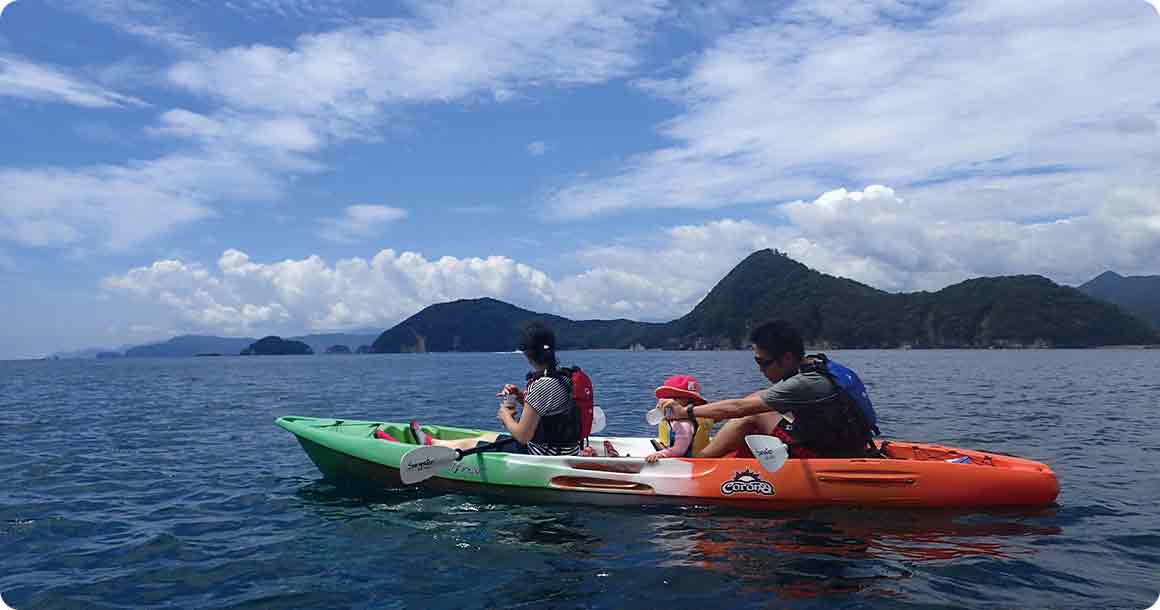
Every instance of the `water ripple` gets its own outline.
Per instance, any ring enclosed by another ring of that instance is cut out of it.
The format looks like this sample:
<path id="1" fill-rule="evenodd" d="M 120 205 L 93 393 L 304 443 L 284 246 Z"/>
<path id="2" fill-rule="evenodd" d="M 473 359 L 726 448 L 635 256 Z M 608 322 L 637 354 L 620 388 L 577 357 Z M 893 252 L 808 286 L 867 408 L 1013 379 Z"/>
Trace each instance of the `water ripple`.
<path id="1" fill-rule="evenodd" d="M 637 510 L 511 505 L 487 498 L 410 489 L 355 493 L 324 482 L 294 440 L 271 424 L 274 417 L 289 414 L 442 422 L 494 428 L 494 391 L 502 382 L 522 379 L 521 359 L 498 353 L 363 357 L 84 361 L 0 363 L 0 462 L 9 483 L 0 492 L 0 593 L 15 608 L 614 608 L 659 605 L 676 598 L 682 606 L 849 608 L 1144 608 L 1155 599 L 1155 567 L 1160 561 L 1159 477 L 1155 469 L 1160 433 L 1150 423 L 1159 389 L 1160 351 L 914 351 L 850 351 L 831 354 L 865 374 L 888 436 L 994 450 L 1046 461 L 1058 472 L 1062 487 L 1059 506 L 1033 511 L 952 512 L 825 509 L 759 516 L 694 506 Z M 585 352 L 567 355 L 592 374 L 611 429 L 623 434 L 651 434 L 643 418 L 653 386 L 668 373 L 696 372 L 711 398 L 751 391 L 763 384 L 746 353 Z"/>

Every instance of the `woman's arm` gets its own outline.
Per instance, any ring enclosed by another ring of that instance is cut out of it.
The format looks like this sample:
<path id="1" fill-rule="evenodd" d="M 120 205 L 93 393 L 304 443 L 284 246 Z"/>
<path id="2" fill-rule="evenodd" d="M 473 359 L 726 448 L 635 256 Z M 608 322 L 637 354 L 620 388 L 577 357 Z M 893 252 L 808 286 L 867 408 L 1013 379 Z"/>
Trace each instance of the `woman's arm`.
<path id="1" fill-rule="evenodd" d="M 514 416 L 514 409 L 501 409 L 499 417 L 509 434 L 522 444 L 527 444 L 534 436 L 539 422 L 540 416 L 536 410 L 525 404 L 518 420 Z"/>

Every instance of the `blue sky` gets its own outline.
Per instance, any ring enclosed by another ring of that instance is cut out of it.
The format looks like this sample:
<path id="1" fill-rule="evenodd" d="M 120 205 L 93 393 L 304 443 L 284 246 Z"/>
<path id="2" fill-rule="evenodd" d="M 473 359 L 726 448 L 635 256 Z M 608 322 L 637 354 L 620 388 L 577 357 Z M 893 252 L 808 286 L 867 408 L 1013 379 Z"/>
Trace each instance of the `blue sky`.
<path id="1" fill-rule="evenodd" d="M 429 303 L 489 295 L 532 309 L 581 318 L 671 319 L 686 312 L 737 262 L 756 249 L 773 246 L 820 270 L 891 290 L 936 289 L 972 276 L 1035 272 L 1074 285 L 1110 268 L 1127 274 L 1160 273 L 1160 15 L 1142 0 L 1008 2 L 909 0 L 761 2 L 446 2 L 16 0 L 0 16 L 0 268 L 0 358 L 29 357 L 86 346 L 136 344 L 187 332 L 246 335 L 389 327 Z"/>

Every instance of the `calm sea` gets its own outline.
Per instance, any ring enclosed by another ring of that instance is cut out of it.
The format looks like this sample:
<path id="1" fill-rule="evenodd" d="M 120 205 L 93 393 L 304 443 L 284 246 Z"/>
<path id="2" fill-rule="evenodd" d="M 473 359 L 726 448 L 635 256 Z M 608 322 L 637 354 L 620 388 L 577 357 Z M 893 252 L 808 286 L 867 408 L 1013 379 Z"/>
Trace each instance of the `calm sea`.
<path id="1" fill-rule="evenodd" d="M 351 496 L 325 483 L 291 435 L 272 425 L 275 416 L 297 415 L 455 424 L 495 428 L 496 391 L 502 383 L 522 380 L 524 362 L 516 353 L 27 362 L 0 362 L 0 595 L 13 608 L 745 608 L 1147 608 L 1160 593 L 1160 420 L 1160 350 L 1058 351 L 855 351 L 831 353 L 861 372 L 876 402 L 885 436 L 1006 452 L 1046 462 L 1058 472 L 1062 489 L 1057 506 L 1029 511 L 956 512 L 831 509 L 756 515 L 698 507 L 640 510 L 513 505 L 473 496 L 397 489 L 370 496 Z M 710 398 L 752 391 L 764 385 L 747 352 L 690 353 L 571 352 L 563 359 L 589 370 L 609 420 L 608 433 L 649 435 L 643 416 L 652 403 L 651 391 L 668 373 L 698 373 Z"/>

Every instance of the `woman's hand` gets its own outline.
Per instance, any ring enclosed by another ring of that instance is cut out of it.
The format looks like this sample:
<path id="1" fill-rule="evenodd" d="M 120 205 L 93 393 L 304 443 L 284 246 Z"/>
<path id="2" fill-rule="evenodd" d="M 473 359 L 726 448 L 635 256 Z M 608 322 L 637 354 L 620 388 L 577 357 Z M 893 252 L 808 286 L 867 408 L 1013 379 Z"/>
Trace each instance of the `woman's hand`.
<path id="1" fill-rule="evenodd" d="M 498 409 L 496 415 L 497 419 L 502 423 L 505 422 L 505 418 L 514 420 L 516 410 L 514 406 L 507 406 L 501 405 Z"/>
<path id="2" fill-rule="evenodd" d="M 655 452 L 650 454 L 644 458 L 646 462 L 652 464 L 657 462 L 660 458 L 664 457 L 663 452 Z"/>
<path id="3" fill-rule="evenodd" d="M 524 393 L 519 387 L 513 384 L 506 384 L 495 396 L 500 397 L 507 395 L 513 395 L 519 403 L 524 403 Z"/>

